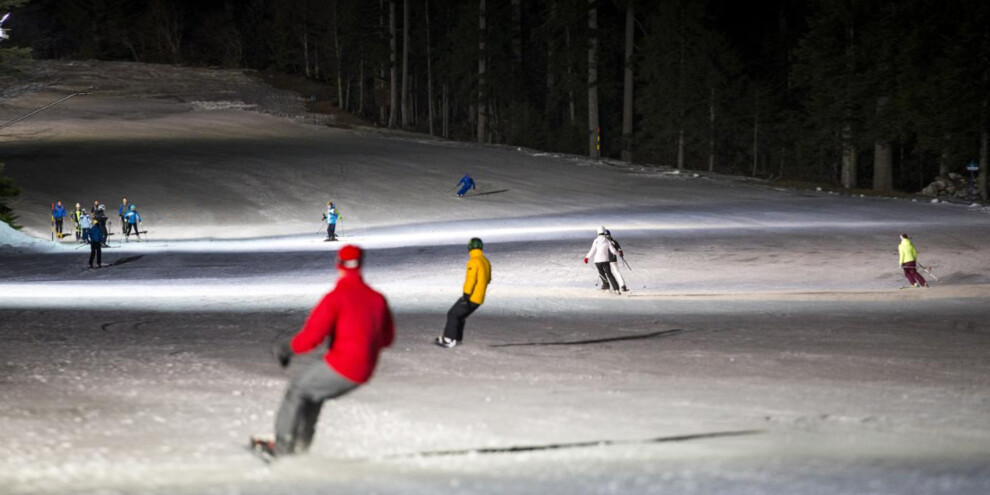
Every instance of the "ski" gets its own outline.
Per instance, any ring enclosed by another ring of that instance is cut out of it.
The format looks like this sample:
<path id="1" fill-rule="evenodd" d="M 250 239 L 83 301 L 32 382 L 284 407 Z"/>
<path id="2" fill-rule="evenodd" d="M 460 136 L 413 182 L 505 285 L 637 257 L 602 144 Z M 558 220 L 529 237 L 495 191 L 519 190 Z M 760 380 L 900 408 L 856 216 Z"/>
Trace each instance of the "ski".
<path id="1" fill-rule="evenodd" d="M 927 266 L 927 267 L 918 263 L 917 266 L 921 268 L 939 284 L 941 283 L 940 279 L 933 274 L 930 270 L 930 269 L 934 267 L 931 265 Z"/>
<path id="2" fill-rule="evenodd" d="M 618 257 L 620 258 L 622 262 L 628 270 L 632 271 L 631 267 L 629 265 L 626 261 L 623 256 Z"/>

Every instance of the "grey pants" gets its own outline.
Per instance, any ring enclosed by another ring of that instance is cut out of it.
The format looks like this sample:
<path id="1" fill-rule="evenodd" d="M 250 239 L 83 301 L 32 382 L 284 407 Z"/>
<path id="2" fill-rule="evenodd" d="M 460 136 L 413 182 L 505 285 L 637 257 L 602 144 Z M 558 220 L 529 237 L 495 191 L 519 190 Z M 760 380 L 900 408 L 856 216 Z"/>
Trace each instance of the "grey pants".
<path id="1" fill-rule="evenodd" d="M 291 380 L 277 415 L 275 424 L 276 436 L 276 455 L 292 454 L 307 451 L 315 433 L 315 427 L 324 401 L 341 396 L 357 388 L 358 384 L 347 379 L 328 366 L 322 358 L 306 367 L 302 373 Z"/>

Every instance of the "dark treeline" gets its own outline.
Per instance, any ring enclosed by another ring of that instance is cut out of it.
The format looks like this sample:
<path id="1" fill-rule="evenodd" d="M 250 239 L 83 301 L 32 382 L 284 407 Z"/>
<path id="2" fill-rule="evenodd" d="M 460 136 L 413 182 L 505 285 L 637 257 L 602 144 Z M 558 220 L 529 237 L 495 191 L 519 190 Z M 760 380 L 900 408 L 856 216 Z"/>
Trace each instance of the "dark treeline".
<path id="1" fill-rule="evenodd" d="M 979 160 L 981 193 L 986 199 L 988 96 L 990 92 L 990 2 L 983 0 L 831 0 L 742 2 L 727 0 L 36 0 L 18 10 L 17 37 L 42 58 L 89 58 L 250 68 L 297 74 L 334 85 L 339 107 L 387 126 L 417 130 L 454 139 L 507 144 L 726 173 L 833 183 L 849 188 L 916 191 L 940 174 L 964 173 L 966 162 Z"/>

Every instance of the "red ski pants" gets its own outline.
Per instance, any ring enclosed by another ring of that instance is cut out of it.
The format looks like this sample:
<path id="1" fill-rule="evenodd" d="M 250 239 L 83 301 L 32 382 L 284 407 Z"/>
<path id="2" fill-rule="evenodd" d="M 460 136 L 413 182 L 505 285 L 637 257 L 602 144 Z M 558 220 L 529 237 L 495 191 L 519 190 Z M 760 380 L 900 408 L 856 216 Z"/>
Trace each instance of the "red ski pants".
<path id="1" fill-rule="evenodd" d="M 904 270 L 904 274 L 909 284 L 914 285 L 927 286 L 926 280 L 916 271 L 916 262 L 914 261 L 903 263 L 902 268 Z"/>

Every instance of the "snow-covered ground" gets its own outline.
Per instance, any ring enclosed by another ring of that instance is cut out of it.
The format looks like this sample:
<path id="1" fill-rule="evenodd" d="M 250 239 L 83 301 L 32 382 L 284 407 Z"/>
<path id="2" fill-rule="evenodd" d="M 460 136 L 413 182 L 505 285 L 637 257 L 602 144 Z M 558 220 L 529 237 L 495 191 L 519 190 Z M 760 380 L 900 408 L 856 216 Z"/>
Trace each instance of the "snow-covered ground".
<path id="1" fill-rule="evenodd" d="M 990 492 L 990 334 L 986 306 L 990 299 L 990 216 L 985 209 L 896 199 L 856 198 L 774 188 L 757 183 L 501 147 L 484 147 L 370 129 L 346 130 L 312 125 L 292 98 L 233 71 L 207 71 L 131 64 L 47 63 L 38 82 L 0 104 L 0 121 L 10 120 L 71 91 L 89 91 L 2 131 L 0 157 L 25 194 L 15 206 L 26 235 L 0 226 L 0 469 L 0 493 L 389 493 L 984 494 Z M 369 386 L 325 406 L 311 455 L 264 466 L 242 448 L 248 434 L 268 433 L 287 377 L 267 353 L 275 337 L 297 330 L 312 305 L 333 285 L 333 243 L 322 243 L 321 212 L 331 198 L 342 207 L 344 240 L 368 248 L 366 279 L 390 298 L 399 335 Z M 114 235 L 100 271 L 85 269 L 89 249 L 67 241 L 50 243 L 49 203 L 116 204 L 123 195 L 140 206 L 148 242 L 121 243 Z M 494 277 L 485 305 L 468 320 L 466 345 L 447 351 L 430 344 L 460 290 L 468 238 L 483 237 Z M 633 271 L 622 270 L 632 291 L 617 297 L 595 290 L 596 275 L 581 261 L 601 223 L 621 242 Z M 908 232 L 943 284 L 928 290 L 902 290 L 895 249 L 901 232 Z M 451 190 L 465 171 L 478 180 L 479 195 L 457 200 Z"/>

